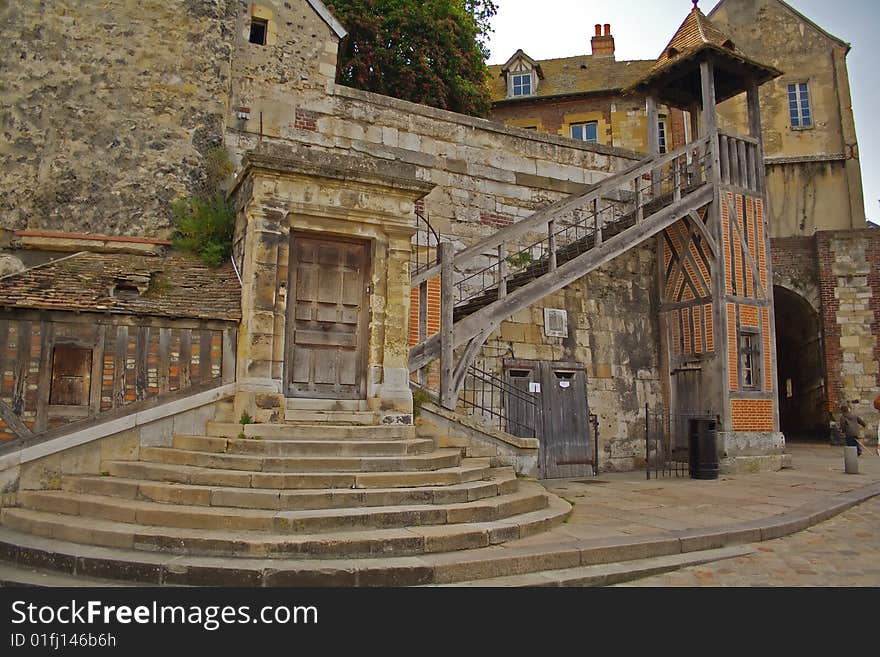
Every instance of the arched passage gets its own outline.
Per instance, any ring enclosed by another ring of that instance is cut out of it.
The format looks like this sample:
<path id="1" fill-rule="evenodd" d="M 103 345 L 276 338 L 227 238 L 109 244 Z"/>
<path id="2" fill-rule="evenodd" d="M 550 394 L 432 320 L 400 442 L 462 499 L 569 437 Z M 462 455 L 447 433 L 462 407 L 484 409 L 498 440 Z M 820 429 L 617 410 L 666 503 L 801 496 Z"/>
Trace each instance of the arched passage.
<path id="1" fill-rule="evenodd" d="M 787 439 L 828 439 L 828 411 L 820 317 L 804 297 L 783 287 L 774 286 L 780 416 L 781 428 Z"/>

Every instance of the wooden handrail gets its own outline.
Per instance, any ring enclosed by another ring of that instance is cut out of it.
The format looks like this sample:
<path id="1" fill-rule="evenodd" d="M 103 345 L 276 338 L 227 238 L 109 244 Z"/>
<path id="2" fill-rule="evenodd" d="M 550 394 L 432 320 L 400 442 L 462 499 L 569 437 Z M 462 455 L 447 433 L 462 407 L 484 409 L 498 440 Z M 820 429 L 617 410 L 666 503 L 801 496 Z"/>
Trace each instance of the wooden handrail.
<path id="1" fill-rule="evenodd" d="M 508 241 L 514 240 L 530 232 L 543 232 L 548 224 L 556 215 L 583 207 L 610 191 L 618 191 L 624 181 L 647 174 L 684 155 L 695 149 L 710 143 L 707 136 L 669 153 L 656 157 L 647 158 L 623 171 L 606 178 L 593 188 L 575 197 L 568 197 L 543 208 L 528 218 L 508 226 L 479 242 L 456 253 L 452 265 L 457 266 L 488 251 L 495 250 L 500 245 Z M 421 282 L 437 276 L 440 272 L 440 267 L 436 265 L 412 277 L 411 285 L 416 286 Z"/>

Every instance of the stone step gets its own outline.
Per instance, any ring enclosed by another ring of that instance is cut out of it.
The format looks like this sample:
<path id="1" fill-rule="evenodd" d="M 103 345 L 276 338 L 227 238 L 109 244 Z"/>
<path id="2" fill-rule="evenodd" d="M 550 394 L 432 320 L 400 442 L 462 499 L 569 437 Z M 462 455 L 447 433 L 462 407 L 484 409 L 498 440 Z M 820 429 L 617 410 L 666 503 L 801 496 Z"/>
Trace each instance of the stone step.
<path id="1" fill-rule="evenodd" d="M 308 510 L 271 510 L 165 504 L 142 500 L 133 500 L 64 491 L 24 491 L 19 495 L 22 508 L 90 519 L 107 520 L 142 526 L 194 529 L 263 532 L 271 534 L 313 534 L 375 529 L 400 528 L 490 522 L 543 509 L 548 505 L 545 493 L 526 490 L 477 501 L 446 505 L 417 505 Z"/>
<path id="2" fill-rule="evenodd" d="M 237 531 L 143 526 L 108 520 L 59 514 L 20 508 L 5 508 L 0 511 L 0 521 L 5 527 L 15 531 L 53 539 L 89 545 L 172 554 L 260 558 L 341 559 L 412 556 L 481 548 L 541 532 L 562 521 L 571 508 L 566 504 L 564 512 L 552 504 L 540 510 L 489 522 L 295 535 L 263 534 L 256 535 L 251 531 Z"/>
<path id="3" fill-rule="evenodd" d="M 314 411 L 337 411 L 352 412 L 369 411 L 367 400 L 345 400 L 323 399 L 295 398 L 288 398 L 286 401 L 286 409 L 291 410 Z"/>
<path id="4" fill-rule="evenodd" d="M 272 473 L 178 465 L 140 461 L 107 461 L 102 465 L 103 471 L 113 476 L 197 485 L 266 489 L 321 489 L 328 488 L 371 489 L 453 485 L 485 479 L 490 472 L 489 459 L 463 459 L 459 466 L 427 471 L 366 473 L 352 472 Z"/>
<path id="5" fill-rule="evenodd" d="M 203 486 L 107 476 L 66 476 L 62 481 L 62 490 L 127 499 L 134 499 L 173 504 L 231 507 L 235 508 L 284 510 L 348 508 L 424 504 L 451 504 L 477 500 L 515 492 L 518 488 L 518 480 L 508 467 L 491 470 L 489 479 L 437 487 L 358 489 L 287 490 L 242 488 L 219 486 Z"/>
<path id="6" fill-rule="evenodd" d="M 0 527 L 0 557 L 18 566 L 50 568 L 59 572 L 161 585 L 230 586 L 406 586 L 471 580 L 478 576 L 492 577 L 507 574 L 517 574 L 576 565 L 581 559 L 578 549 L 553 545 L 511 549 L 496 544 L 463 552 L 439 552 L 402 556 L 366 556 L 357 560 L 326 558 L 286 558 L 280 555 L 272 559 L 218 556 L 190 556 L 161 551 L 149 552 L 120 547 L 104 547 L 48 537 L 51 528 L 44 527 L 46 537 L 25 533 L 6 524 Z M 512 537 L 511 525 L 517 526 L 522 537 L 561 523 L 572 510 L 567 502 L 551 495 L 547 509 L 492 524 L 492 528 Z M 79 530 L 87 536 L 110 544 L 114 535 L 108 532 L 108 525 L 93 524 Z M 25 528 L 38 512 L 21 511 L 16 519 L 6 518 L 0 511 L 0 521 L 8 520 Z M 420 535 L 424 542 L 437 534 L 437 528 L 422 528 Z M 432 540 L 422 544 L 431 548 L 445 547 Z M 147 541 L 158 542 L 154 535 L 147 535 Z M 130 538 L 123 542 L 134 545 L 134 536 Z M 57 529 L 56 534 L 64 536 L 64 529 Z M 502 535 L 496 530 L 494 537 L 498 540 Z"/>
<path id="7" fill-rule="evenodd" d="M 165 447 L 146 447 L 140 449 L 140 459 L 149 462 L 255 472 L 292 473 L 342 472 L 379 473 L 420 471 L 433 470 L 459 466 L 461 459 L 460 449 L 437 450 L 424 454 L 397 456 L 326 456 L 302 456 L 298 457 L 241 455 L 187 450 Z"/>
<path id="8" fill-rule="evenodd" d="M 685 568 L 753 554 L 757 551 L 754 547 L 739 545 L 729 547 L 604 564 L 591 565 L 565 569 L 541 571 L 522 574 L 458 582 L 440 585 L 446 587 L 575 587 L 610 586 Z"/>
<path id="9" fill-rule="evenodd" d="M 172 446 L 182 450 L 243 455 L 287 456 L 397 456 L 423 454 L 434 451 L 434 442 L 430 439 L 360 440 L 297 440 L 245 439 L 188 435 L 174 435 Z"/>
<path id="10" fill-rule="evenodd" d="M 411 425 L 390 425 L 368 426 L 346 425 L 286 424 L 257 423 L 244 425 L 229 423 L 207 422 L 206 433 L 210 436 L 237 438 L 242 432 L 246 438 L 283 439 L 296 440 L 300 439 L 313 440 L 327 439 L 332 440 L 380 440 L 409 439 L 415 438 L 415 427 Z"/>
<path id="11" fill-rule="evenodd" d="M 368 411 L 321 410 L 308 410 L 287 408 L 285 412 L 285 422 L 304 424 L 313 423 L 332 423 L 346 425 L 379 425 L 381 419 L 379 413 Z"/>

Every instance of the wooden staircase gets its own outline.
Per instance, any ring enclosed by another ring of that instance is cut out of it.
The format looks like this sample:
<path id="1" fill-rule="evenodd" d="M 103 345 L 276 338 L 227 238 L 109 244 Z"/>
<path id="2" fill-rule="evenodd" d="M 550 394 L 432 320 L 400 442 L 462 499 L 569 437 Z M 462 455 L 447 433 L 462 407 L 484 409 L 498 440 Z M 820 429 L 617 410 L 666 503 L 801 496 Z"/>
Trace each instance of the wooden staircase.
<path id="1" fill-rule="evenodd" d="M 699 230 L 706 230 L 697 212 L 714 200 L 711 137 L 705 137 L 675 151 L 647 159 L 585 191 L 555 203 L 453 255 L 446 244 L 440 244 L 438 264 L 414 272 L 412 286 L 424 286 L 428 280 L 440 275 L 442 292 L 441 331 L 415 345 L 410 352 L 410 371 L 415 372 L 441 357 L 441 403 L 452 409 L 467 370 L 484 343 L 505 319 L 567 285 L 655 235 L 685 216 L 695 217 Z M 458 363 L 453 363 L 452 350 L 466 344 Z"/>

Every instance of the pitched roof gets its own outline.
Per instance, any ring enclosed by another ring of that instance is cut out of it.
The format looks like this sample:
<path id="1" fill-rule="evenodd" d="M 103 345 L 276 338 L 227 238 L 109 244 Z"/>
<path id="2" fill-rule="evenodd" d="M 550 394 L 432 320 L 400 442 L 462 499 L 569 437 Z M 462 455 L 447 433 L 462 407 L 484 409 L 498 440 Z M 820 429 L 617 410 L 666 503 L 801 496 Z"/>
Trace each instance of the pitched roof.
<path id="1" fill-rule="evenodd" d="M 660 56 L 645 75 L 623 91 L 628 92 L 644 91 L 654 81 L 684 64 L 693 61 L 698 54 L 709 51 L 725 60 L 736 69 L 747 69 L 750 75 L 757 79 L 759 84 L 778 76 L 782 73 L 774 68 L 756 61 L 737 48 L 734 42 L 711 22 L 695 4 Z M 739 92 L 734 85 L 727 89 L 716 88 L 719 102 Z"/>
<path id="2" fill-rule="evenodd" d="M 783 0 L 777 0 L 778 4 L 782 5 L 784 8 L 809 25 L 814 29 L 827 38 L 846 48 L 848 52 L 852 48 L 850 43 L 830 33 L 789 4 Z M 715 13 L 727 0 L 720 0 L 708 15 L 710 19 Z"/>
<path id="3" fill-rule="evenodd" d="M 82 252 L 0 278 L 0 307 L 158 316 L 177 318 L 239 321 L 241 317 L 240 300 L 240 287 L 230 262 L 214 270 L 193 256 L 176 253 L 163 257 L 123 254 L 109 254 Z M 120 286 L 127 288 L 126 292 L 118 291 Z"/>
<path id="4" fill-rule="evenodd" d="M 507 84 L 502 72 L 506 65 L 494 65 L 489 67 L 490 74 L 489 85 L 493 102 L 508 100 L 515 101 L 524 101 L 548 97 L 601 92 L 616 92 L 633 83 L 646 73 L 654 62 L 650 60 L 618 61 L 608 57 L 595 57 L 590 54 L 572 57 L 534 61 L 542 70 L 543 78 L 538 85 L 536 95 L 511 99 L 507 99 Z"/>

